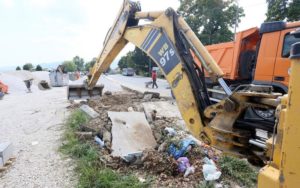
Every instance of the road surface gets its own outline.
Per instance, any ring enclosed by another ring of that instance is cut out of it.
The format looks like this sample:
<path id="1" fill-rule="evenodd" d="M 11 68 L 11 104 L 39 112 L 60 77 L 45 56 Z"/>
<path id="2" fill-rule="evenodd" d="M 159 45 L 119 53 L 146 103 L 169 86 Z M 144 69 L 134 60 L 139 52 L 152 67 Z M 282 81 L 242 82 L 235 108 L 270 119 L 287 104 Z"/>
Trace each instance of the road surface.
<path id="1" fill-rule="evenodd" d="M 148 91 L 159 92 L 161 96 L 166 97 L 171 97 L 171 91 L 169 85 L 167 81 L 163 79 L 158 79 L 157 82 L 159 88 L 157 89 L 152 89 L 152 85 L 151 85 L 147 88 L 145 87 L 145 83 L 151 81 L 151 78 L 147 77 L 135 76 L 125 76 L 118 74 L 114 74 L 116 75 L 104 75 L 100 76 L 105 78 L 102 79 L 106 80 L 110 80 L 114 83 L 121 85 L 122 85 L 131 89 L 136 90 L 142 92 Z"/>
<path id="2" fill-rule="evenodd" d="M 7 95 L 0 102 L 0 142 L 9 141 L 13 143 L 15 149 L 14 152 L 16 159 L 10 168 L 0 175 L 0 187 L 11 188 L 16 187 L 74 187 L 76 179 L 73 173 L 72 161 L 63 157 L 58 151 L 61 141 L 61 136 L 63 132 L 63 123 L 68 114 L 67 107 L 69 103 L 66 98 L 66 87 L 62 88 L 55 88 L 45 91 L 36 91 L 32 93 L 21 92 L 13 94 Z"/>

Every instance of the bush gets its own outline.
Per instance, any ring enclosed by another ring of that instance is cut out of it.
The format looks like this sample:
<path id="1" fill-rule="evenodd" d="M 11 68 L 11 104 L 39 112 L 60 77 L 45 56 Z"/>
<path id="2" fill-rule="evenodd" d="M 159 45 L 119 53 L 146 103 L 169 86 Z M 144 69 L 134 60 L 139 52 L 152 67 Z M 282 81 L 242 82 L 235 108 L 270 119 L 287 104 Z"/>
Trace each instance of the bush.
<path id="1" fill-rule="evenodd" d="M 17 71 L 21 70 L 21 69 L 18 65 L 16 68 Z"/>
<path id="2" fill-rule="evenodd" d="M 30 63 L 25 63 L 27 64 L 23 65 L 23 70 L 28 70 L 29 71 L 33 69 L 33 65 Z"/>
<path id="3" fill-rule="evenodd" d="M 62 64 L 63 66 L 65 71 L 68 72 L 73 72 L 77 70 L 77 67 L 75 63 L 71 61 L 66 61 Z"/>
<path id="4" fill-rule="evenodd" d="M 42 67 L 39 65 L 36 66 L 36 71 L 42 71 Z"/>

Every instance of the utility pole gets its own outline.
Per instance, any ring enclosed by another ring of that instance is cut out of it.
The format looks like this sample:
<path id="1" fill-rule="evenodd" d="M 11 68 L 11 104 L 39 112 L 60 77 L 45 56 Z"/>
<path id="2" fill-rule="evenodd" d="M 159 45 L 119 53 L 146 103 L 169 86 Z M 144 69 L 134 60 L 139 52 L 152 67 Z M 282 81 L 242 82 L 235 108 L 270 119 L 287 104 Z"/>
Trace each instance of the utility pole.
<path id="1" fill-rule="evenodd" d="M 239 4 L 239 0 L 235 0 L 237 6 L 235 18 L 234 34 L 234 42 L 236 39 L 236 33 L 238 21 L 238 16 Z"/>

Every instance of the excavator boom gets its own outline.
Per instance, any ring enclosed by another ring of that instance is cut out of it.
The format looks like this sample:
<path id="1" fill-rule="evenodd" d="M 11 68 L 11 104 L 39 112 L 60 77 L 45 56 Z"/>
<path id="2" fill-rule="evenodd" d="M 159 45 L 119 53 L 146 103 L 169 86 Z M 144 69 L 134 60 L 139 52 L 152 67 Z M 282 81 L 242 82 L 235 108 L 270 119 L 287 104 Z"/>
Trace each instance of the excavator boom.
<path id="1" fill-rule="evenodd" d="M 147 54 L 158 66 L 170 85 L 177 102 L 178 107 L 187 127 L 194 136 L 213 146 L 233 155 L 240 156 L 256 156 L 265 161 L 263 151 L 267 146 L 260 139 L 254 136 L 256 129 L 266 131 L 273 130 L 274 122 L 270 121 L 259 121 L 251 120 L 251 123 L 244 117 L 251 108 L 261 108 L 265 109 L 274 108 L 274 101 L 278 96 L 271 92 L 272 88 L 250 85 L 244 85 L 239 87 L 232 92 L 223 79 L 223 72 L 203 45 L 182 17 L 170 8 L 165 11 L 146 12 L 142 12 L 139 3 L 124 0 L 123 5 L 113 25 L 109 31 L 104 42 L 103 48 L 98 58 L 87 79 L 83 89 L 86 94 L 93 93 L 94 89 L 100 91 L 97 82 L 101 74 L 107 69 L 114 59 L 125 46 L 129 42 L 133 44 Z M 210 99 L 205 78 L 207 73 L 211 80 L 223 89 L 227 97 L 219 102 L 213 103 Z M 147 20 L 146 24 L 139 24 L 139 20 Z M 75 88 L 75 94 L 84 92 L 78 92 L 78 88 Z M 194 61 L 195 57 L 199 60 L 200 64 Z"/>

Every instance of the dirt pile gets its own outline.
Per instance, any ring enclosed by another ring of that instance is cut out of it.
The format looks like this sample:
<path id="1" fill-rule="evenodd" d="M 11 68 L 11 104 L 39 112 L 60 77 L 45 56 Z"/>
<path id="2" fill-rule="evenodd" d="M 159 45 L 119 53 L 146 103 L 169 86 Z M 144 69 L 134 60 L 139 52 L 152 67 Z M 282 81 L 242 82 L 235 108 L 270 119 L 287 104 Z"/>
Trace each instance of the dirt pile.
<path id="1" fill-rule="evenodd" d="M 126 161 L 119 157 L 113 157 L 110 155 L 111 151 L 111 142 L 112 136 L 111 134 L 112 124 L 108 116 L 107 111 L 137 111 L 142 112 L 144 111 L 142 103 L 145 102 L 161 100 L 165 100 L 167 99 L 147 98 L 145 99 L 143 95 L 135 93 L 126 92 L 110 95 L 105 95 L 98 99 L 92 99 L 87 102 L 87 104 L 100 114 L 100 117 L 93 119 L 86 124 L 82 126 L 82 131 L 90 131 L 104 141 L 104 147 L 100 151 L 100 161 L 106 166 L 117 170 L 126 173 L 130 172 L 136 174 L 141 177 L 146 179 L 150 176 L 154 178 L 152 184 L 153 186 L 176 187 L 193 187 L 200 184 L 198 183 L 203 180 L 202 169 L 202 159 L 209 154 L 213 157 L 218 158 L 219 153 L 203 144 L 195 144 L 185 152 L 182 155 L 188 158 L 190 163 L 195 169 L 194 173 L 193 173 L 187 177 L 183 177 L 183 174 L 178 172 L 178 163 L 169 151 L 170 144 L 180 148 L 180 144 L 183 139 L 188 137 L 189 134 L 185 131 L 176 127 L 176 119 L 174 118 L 163 117 L 158 114 L 149 122 L 152 129 L 152 132 L 157 143 L 157 146 L 153 149 L 144 151 L 140 156 L 136 156 L 134 160 Z M 173 127 L 177 135 L 172 135 L 166 130 Z"/>

